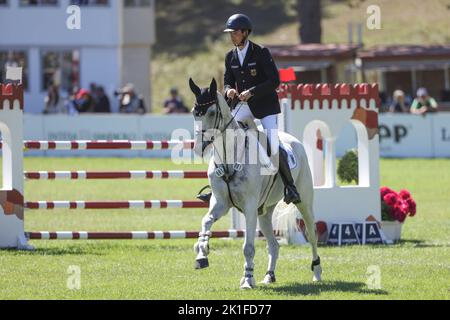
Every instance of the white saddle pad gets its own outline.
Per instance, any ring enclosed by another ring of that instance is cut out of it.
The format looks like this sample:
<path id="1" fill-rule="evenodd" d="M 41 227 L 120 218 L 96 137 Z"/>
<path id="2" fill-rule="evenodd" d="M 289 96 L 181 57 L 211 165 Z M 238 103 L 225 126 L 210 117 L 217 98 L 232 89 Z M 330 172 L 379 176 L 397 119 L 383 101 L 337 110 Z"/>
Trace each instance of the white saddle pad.
<path id="1" fill-rule="evenodd" d="M 282 143 L 282 148 L 287 152 L 288 158 L 288 163 L 291 170 L 296 168 L 298 164 L 297 160 L 290 145 L 281 142 L 279 143 Z M 260 155 L 260 159 L 263 166 L 263 167 L 268 168 L 274 168 L 274 165 L 271 160 L 267 155 L 267 154 L 264 148 L 260 146 L 258 149 L 259 149 Z"/>

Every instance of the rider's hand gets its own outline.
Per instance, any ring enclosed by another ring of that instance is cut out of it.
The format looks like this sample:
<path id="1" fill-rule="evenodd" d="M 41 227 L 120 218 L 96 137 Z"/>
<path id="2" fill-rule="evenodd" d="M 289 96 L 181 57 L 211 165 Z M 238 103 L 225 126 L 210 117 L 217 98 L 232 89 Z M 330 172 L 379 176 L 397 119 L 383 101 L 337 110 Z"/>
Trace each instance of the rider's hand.
<path id="1" fill-rule="evenodd" d="M 248 100 L 252 95 L 252 93 L 248 90 L 243 91 L 239 96 L 239 99 L 242 101 L 248 101 Z"/>
<path id="2" fill-rule="evenodd" d="M 227 98 L 232 99 L 237 95 L 237 91 L 234 89 L 229 89 L 227 92 Z"/>

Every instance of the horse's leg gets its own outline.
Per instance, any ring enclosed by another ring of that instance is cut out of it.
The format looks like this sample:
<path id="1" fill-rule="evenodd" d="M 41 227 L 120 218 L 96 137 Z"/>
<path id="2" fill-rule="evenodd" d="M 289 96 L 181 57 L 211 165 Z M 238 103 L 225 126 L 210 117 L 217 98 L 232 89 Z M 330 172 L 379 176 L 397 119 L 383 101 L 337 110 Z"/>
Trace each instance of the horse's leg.
<path id="1" fill-rule="evenodd" d="M 214 222 L 218 220 L 221 217 L 228 211 L 229 207 L 225 202 L 221 201 L 219 202 L 213 195 L 210 200 L 210 205 L 208 213 L 203 217 L 202 222 L 202 229 L 199 235 L 198 241 L 194 246 L 194 250 L 197 254 L 196 258 L 195 267 L 197 269 L 207 268 L 209 264 L 207 256 L 209 252 L 209 239 L 211 234 L 210 230 Z"/>
<path id="2" fill-rule="evenodd" d="M 321 277 L 322 269 L 320 263 L 320 258 L 317 252 L 317 241 L 316 230 L 312 206 L 312 202 L 313 201 L 309 202 L 304 201 L 296 205 L 301 213 L 303 217 L 307 231 L 309 241 L 311 245 L 312 249 L 313 260 L 312 262 L 311 269 L 313 273 L 313 281 L 321 281 Z"/>
<path id="3" fill-rule="evenodd" d="M 274 235 L 272 221 L 272 217 L 275 206 L 274 206 L 267 209 L 267 213 L 263 215 L 258 217 L 259 223 L 260 228 L 267 240 L 268 252 L 269 259 L 268 264 L 268 268 L 265 277 L 261 283 L 268 284 L 272 283 L 276 281 L 275 276 L 275 271 L 276 263 L 278 258 L 279 250 L 279 244 Z"/>
<path id="4" fill-rule="evenodd" d="M 245 210 L 246 228 L 245 238 L 243 247 L 244 257 L 245 255 L 244 275 L 241 279 L 240 284 L 241 289 L 250 289 L 256 286 L 256 283 L 253 275 L 254 269 L 254 263 L 255 249 L 254 245 L 256 232 L 257 218 L 257 214 L 256 205 L 254 206 L 247 205 Z"/>

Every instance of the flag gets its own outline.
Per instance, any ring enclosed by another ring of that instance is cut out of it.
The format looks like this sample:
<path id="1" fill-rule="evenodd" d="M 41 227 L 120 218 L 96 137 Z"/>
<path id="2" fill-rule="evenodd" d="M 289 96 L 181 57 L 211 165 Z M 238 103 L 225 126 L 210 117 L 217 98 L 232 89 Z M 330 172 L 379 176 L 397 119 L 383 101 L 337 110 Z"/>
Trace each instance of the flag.
<path id="1" fill-rule="evenodd" d="M 290 68 L 284 69 L 279 69 L 279 71 L 280 81 L 283 82 L 295 81 L 296 80 L 296 76 L 293 68 L 291 66 Z"/>

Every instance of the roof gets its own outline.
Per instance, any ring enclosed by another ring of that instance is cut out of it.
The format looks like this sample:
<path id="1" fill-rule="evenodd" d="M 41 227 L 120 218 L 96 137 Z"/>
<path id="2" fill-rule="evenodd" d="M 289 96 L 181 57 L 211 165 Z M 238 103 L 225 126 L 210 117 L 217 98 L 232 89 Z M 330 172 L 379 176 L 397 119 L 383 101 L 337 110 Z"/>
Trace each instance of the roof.
<path id="1" fill-rule="evenodd" d="M 271 53 L 274 58 L 289 58 L 297 60 L 309 59 L 338 59 L 353 58 L 356 54 L 358 47 L 355 45 L 341 44 L 298 44 L 294 45 L 280 45 L 268 46 Z"/>
<path id="2" fill-rule="evenodd" d="M 440 59 L 445 58 L 450 59 L 450 44 L 445 45 L 400 45 L 382 46 L 378 46 L 368 49 L 359 51 L 358 56 L 364 61 L 391 60 L 416 59 Z"/>

